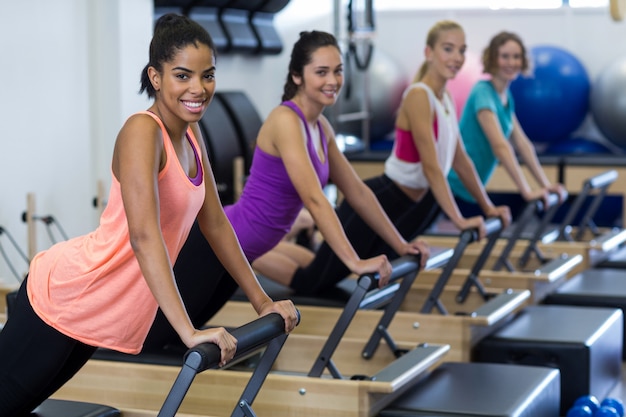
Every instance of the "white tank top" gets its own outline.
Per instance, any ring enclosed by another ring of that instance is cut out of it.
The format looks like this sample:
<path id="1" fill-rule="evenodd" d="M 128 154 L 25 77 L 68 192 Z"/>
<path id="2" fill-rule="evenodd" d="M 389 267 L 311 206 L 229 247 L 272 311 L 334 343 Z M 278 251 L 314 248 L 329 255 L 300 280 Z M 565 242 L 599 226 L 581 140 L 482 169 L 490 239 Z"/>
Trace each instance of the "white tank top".
<path id="1" fill-rule="evenodd" d="M 411 84 L 405 91 L 403 97 L 413 88 L 420 88 L 426 91 L 429 99 L 431 114 L 434 112 L 437 128 L 437 134 L 435 140 L 437 159 L 445 177 L 450 171 L 460 133 L 454 104 L 447 92 L 444 92 L 443 103 L 437 99 L 430 87 L 423 82 Z M 409 162 L 399 159 L 396 155 L 395 146 L 385 163 L 385 174 L 395 182 L 409 188 L 418 189 L 428 188 L 429 185 L 423 171 L 422 162 Z"/>

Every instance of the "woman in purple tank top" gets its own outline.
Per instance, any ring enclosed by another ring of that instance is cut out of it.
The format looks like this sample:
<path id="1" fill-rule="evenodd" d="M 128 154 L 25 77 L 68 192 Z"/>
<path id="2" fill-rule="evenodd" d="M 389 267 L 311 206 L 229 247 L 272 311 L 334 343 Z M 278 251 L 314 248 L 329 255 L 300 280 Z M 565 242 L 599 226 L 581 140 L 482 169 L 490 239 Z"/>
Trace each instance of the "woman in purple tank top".
<path id="1" fill-rule="evenodd" d="M 377 254 L 372 257 L 360 257 L 346 236 L 335 210 L 326 197 L 314 166 L 316 161 L 324 155 L 323 149 L 327 148 L 328 176 L 345 198 L 374 230 L 400 254 L 427 252 L 426 246 L 419 242 L 408 243 L 397 231 L 371 191 L 356 174 L 336 143 L 333 129 L 322 113 L 326 106 L 332 106 L 336 101 L 343 82 L 343 65 L 341 53 L 334 36 L 324 32 L 313 31 L 301 33 L 293 49 L 283 96 L 283 105 L 276 107 L 270 114 L 260 130 L 256 146 L 265 152 L 281 159 L 288 177 L 300 200 L 312 216 L 325 241 L 348 269 L 354 274 L 379 273 L 382 277 L 380 285 L 385 285 L 390 273 L 390 265 L 386 255 Z M 280 243 L 270 251 L 253 261 L 253 266 L 261 273 L 288 286 L 295 270 L 312 260 L 310 255 L 299 258 L 283 252 L 283 247 Z M 307 130 L 315 144 L 312 149 L 307 149 Z M 318 155 L 308 155 L 314 151 Z"/>

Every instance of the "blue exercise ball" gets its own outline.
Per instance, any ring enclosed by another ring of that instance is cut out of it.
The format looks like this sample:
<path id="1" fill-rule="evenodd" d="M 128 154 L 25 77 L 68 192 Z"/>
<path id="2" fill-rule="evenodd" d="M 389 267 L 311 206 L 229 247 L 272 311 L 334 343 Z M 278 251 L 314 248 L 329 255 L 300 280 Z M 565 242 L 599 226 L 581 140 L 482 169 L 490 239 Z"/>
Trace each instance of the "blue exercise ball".
<path id="1" fill-rule="evenodd" d="M 593 417 L 620 417 L 618 412 L 615 408 L 608 406 L 601 406 L 593 415 Z"/>
<path id="2" fill-rule="evenodd" d="M 603 155 L 610 154 L 613 152 L 609 148 L 600 142 L 591 140 L 581 137 L 573 137 L 550 143 L 544 153 L 548 155 Z"/>
<path id="3" fill-rule="evenodd" d="M 600 72 L 591 90 L 591 111 L 594 120 L 598 128 L 608 140 L 625 150 L 626 148 L 626 56 L 614 62 Z"/>
<path id="4" fill-rule="evenodd" d="M 511 83 L 510 89 L 515 101 L 516 114 L 523 129 L 532 141 L 538 143 L 549 143 L 562 140 L 570 136 L 582 123 L 589 110 L 590 81 L 586 69 L 574 55 L 564 49 L 553 46 L 536 46 L 530 49 L 531 74 L 521 75 Z"/>
<path id="5" fill-rule="evenodd" d="M 609 397 L 604 399 L 601 403 L 601 407 L 610 407 L 614 408 L 619 416 L 620 417 L 624 417 L 624 413 L 625 411 L 623 402 L 619 399 L 611 397 Z"/>
<path id="6" fill-rule="evenodd" d="M 597 397 L 593 395 L 585 395 L 577 398 L 574 403 L 572 407 L 582 406 L 586 406 L 590 408 L 593 414 L 600 408 L 601 404 Z"/>

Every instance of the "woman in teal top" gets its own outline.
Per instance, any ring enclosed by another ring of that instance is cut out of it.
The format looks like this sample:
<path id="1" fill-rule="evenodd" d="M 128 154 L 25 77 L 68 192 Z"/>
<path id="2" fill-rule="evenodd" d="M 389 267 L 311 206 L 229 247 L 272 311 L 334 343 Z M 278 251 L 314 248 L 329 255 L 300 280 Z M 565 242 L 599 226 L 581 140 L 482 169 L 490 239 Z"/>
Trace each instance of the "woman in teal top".
<path id="1" fill-rule="evenodd" d="M 466 102 L 460 122 L 460 131 L 468 154 L 473 161 L 478 174 L 483 184 L 487 184 L 498 162 L 502 165 L 519 190 L 523 199 L 529 201 L 540 198 L 545 200 L 549 193 L 558 193 L 562 200 L 566 194 L 564 187 L 560 184 L 552 184 L 546 176 L 538 160 L 534 146 L 522 129 L 515 115 L 514 101 L 509 88 L 511 82 L 517 78 L 520 73 L 528 68 L 526 50 L 520 38 L 515 34 L 508 32 L 501 32 L 492 38 L 482 57 L 484 72 L 491 76 L 489 80 L 481 80 L 473 88 Z M 455 171 L 451 171 L 448 176 L 450 186 L 464 215 L 470 215 L 474 205 L 478 209 L 473 198 L 465 188 Z M 523 174 L 518 158 L 524 163 L 540 188 L 533 190 Z"/>

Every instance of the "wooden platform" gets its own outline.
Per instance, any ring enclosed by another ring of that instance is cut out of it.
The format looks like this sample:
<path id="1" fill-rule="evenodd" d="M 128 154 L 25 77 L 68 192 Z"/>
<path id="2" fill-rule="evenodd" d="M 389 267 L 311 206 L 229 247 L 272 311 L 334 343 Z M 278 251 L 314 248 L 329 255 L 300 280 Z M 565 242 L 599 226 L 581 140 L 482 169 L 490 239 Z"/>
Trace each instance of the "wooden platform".
<path id="1" fill-rule="evenodd" d="M 626 237 L 626 231 L 617 233 L 617 239 L 607 242 L 593 238 L 585 242 L 555 242 L 544 244 L 540 242 L 537 246 L 546 257 L 552 259 L 564 255 L 574 256 L 578 255 L 582 256 L 581 262 L 574 268 L 568 271 L 567 277 L 571 277 L 584 270 L 591 268 L 600 257 L 619 246 L 618 242 Z M 465 255 L 459 264 L 458 268 L 471 268 L 484 247 L 485 242 L 478 242 L 470 245 L 465 251 Z M 459 240 L 455 237 L 447 236 L 426 235 L 421 237 L 430 245 L 453 248 Z M 492 270 L 497 258 L 502 252 L 507 243 L 507 239 L 499 239 L 491 253 L 483 271 Z M 511 252 L 509 258 L 514 263 L 521 257 L 528 244 L 527 241 L 519 240 Z M 518 272 L 533 271 L 542 265 L 535 257 L 531 257 L 528 264 Z M 512 265 L 517 269 L 519 265 Z"/>
<path id="2" fill-rule="evenodd" d="M 491 265 L 486 269 L 481 270 L 477 276 L 478 281 L 487 293 L 498 293 L 506 289 L 529 290 L 531 294 L 530 303 L 537 303 L 568 279 L 576 274 L 572 271 L 578 271 L 583 259 L 579 256 L 574 256 L 569 258 L 572 262 L 557 270 L 551 271 L 540 269 L 510 272 L 506 270 L 495 271 L 490 269 Z M 461 303 L 457 303 L 456 296 L 472 272 L 470 267 L 473 265 L 472 261 L 477 255 L 470 251 L 461 262 L 461 266 L 455 269 L 449 278 L 445 289 L 452 293 L 446 296 L 461 309 L 474 308 L 482 299 L 475 286 L 467 300 Z M 407 296 L 407 301 L 402 305 L 402 310 L 416 311 L 426 294 L 440 278 L 441 270 L 420 271 L 411 291 Z"/>
<path id="3" fill-rule="evenodd" d="M 288 339 L 253 405 L 256 414 L 275 417 L 292 416 L 315 416 L 362 417 L 373 416 L 402 393 L 426 371 L 435 367 L 448 351 L 446 346 L 435 347 L 435 353 L 424 361 L 408 366 L 395 378 L 385 378 L 396 360 L 393 355 L 382 350 L 370 360 L 362 359 L 358 353 L 362 342 L 347 338 L 342 340 L 334 358 L 340 370 L 347 375 L 380 375 L 374 380 L 331 379 L 327 374 L 319 378 L 305 376 L 326 338 L 321 336 L 291 334 Z M 119 409 L 141 410 L 130 416 L 142 417 L 160 408 L 179 371 L 179 367 L 90 360 L 83 369 L 56 394 L 54 398 L 104 403 Z M 180 408 L 180 412 L 195 415 L 229 416 L 251 373 L 244 369 L 209 370 L 197 375 Z"/>
<path id="4" fill-rule="evenodd" d="M 389 327 L 389 333 L 400 346 L 414 346 L 421 343 L 445 344 L 451 346 L 447 356 L 448 361 L 470 361 L 472 348 L 482 339 L 506 323 L 527 304 L 530 295 L 530 291 L 522 291 L 511 303 L 503 306 L 490 315 L 474 315 L 468 310 L 466 315 L 442 315 L 437 313 L 427 314 L 403 311 L 397 312 Z M 298 306 L 302 314 L 302 323 L 294 330 L 293 335 L 311 335 L 328 337 L 341 313 L 341 309 L 330 307 Z M 345 337 L 364 343 L 369 339 L 383 313 L 378 310 L 359 310 L 347 329 Z M 257 316 L 249 303 L 232 301 L 227 303 L 209 323 L 213 325 L 234 326 L 238 323 L 249 321 Z M 381 345 L 375 354 L 390 350 Z M 357 350 L 361 353 L 362 346 Z M 484 306 L 483 301 L 478 306 Z"/>

